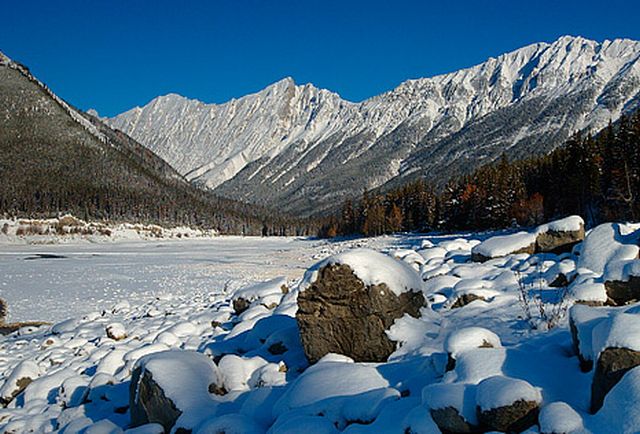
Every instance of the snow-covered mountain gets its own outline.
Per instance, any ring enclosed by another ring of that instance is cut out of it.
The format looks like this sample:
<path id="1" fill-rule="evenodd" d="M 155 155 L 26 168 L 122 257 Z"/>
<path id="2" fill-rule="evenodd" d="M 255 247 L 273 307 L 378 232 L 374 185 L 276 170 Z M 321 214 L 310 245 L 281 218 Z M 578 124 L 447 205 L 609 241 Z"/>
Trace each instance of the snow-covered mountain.
<path id="1" fill-rule="evenodd" d="M 388 183 L 392 185 L 421 175 L 441 184 L 453 174 L 470 170 L 505 153 L 513 158 L 551 151 L 577 130 L 588 129 L 595 131 L 637 107 L 640 100 L 640 42 L 625 39 L 597 42 L 578 37 L 565 36 L 552 43 L 537 43 L 486 61 L 482 64 L 445 75 L 406 81 L 391 91 L 358 103 L 343 100 L 338 94 L 309 85 L 297 85 L 288 77 L 255 94 L 221 104 L 207 104 L 172 94 L 156 98 L 144 107 L 138 107 L 107 120 L 110 125 L 125 132 L 151 148 L 190 180 L 203 183 L 222 195 L 282 208 L 305 215 L 321 213 L 345 198 Z"/>

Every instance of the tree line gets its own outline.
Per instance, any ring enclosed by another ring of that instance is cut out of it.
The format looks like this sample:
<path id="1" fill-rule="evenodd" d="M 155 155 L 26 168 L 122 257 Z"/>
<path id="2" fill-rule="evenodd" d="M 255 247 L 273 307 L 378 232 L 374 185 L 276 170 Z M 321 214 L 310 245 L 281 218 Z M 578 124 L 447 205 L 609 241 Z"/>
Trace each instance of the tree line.
<path id="1" fill-rule="evenodd" d="M 631 116 L 622 116 L 615 125 L 611 124 L 597 135 L 577 133 L 562 146 L 549 154 L 518 161 L 509 161 L 504 157 L 469 174 L 452 179 L 443 187 L 437 189 L 425 179 L 419 179 L 387 192 L 367 191 L 358 201 L 346 200 L 340 212 L 326 219 L 319 232 L 322 237 L 356 234 L 374 236 L 401 231 L 454 230 L 482 230 L 518 226 L 532 226 L 557 218 L 574 214 L 581 215 L 590 226 L 606 221 L 636 221 L 640 215 L 640 146 L 640 111 Z"/>

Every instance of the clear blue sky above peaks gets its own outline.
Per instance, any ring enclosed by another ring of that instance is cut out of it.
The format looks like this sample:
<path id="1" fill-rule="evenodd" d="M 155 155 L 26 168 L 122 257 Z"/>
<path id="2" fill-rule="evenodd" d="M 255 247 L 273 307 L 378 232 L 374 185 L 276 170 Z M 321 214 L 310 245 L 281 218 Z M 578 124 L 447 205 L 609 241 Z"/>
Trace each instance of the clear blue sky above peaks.
<path id="1" fill-rule="evenodd" d="M 535 1 L 478 0 L 460 1 L 363 1 L 333 0 L 311 1 L 278 0 L 178 1 L 156 0 L 72 0 L 62 1 L 0 0 L 0 51 L 30 67 L 31 71 L 63 98 L 82 109 L 96 108 L 101 115 L 111 116 L 147 102 L 160 94 L 177 93 L 209 103 L 219 103 L 257 91 L 288 75 L 298 83 L 310 83 L 336 92 L 348 100 L 359 101 L 393 88 L 404 80 L 450 72 L 535 42 L 550 42 L 566 34 L 598 40 L 621 38 L 640 39 L 640 1 L 539 0 Z"/>

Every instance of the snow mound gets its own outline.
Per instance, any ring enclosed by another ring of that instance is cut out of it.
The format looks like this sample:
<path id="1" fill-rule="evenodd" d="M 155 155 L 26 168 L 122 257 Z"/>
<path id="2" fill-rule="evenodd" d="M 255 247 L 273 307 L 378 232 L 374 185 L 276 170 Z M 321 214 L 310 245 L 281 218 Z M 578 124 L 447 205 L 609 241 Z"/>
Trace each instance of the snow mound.
<path id="1" fill-rule="evenodd" d="M 630 260 L 637 258 L 640 250 L 636 244 L 637 236 L 633 233 L 626 235 L 623 234 L 628 228 L 621 224 L 615 223 L 604 223 L 591 230 L 586 236 L 581 248 L 577 267 L 589 269 L 600 276 L 604 272 L 607 264 L 621 261 Z"/>
<path id="2" fill-rule="evenodd" d="M 450 354 L 455 358 L 461 353 L 468 350 L 482 347 L 501 348 L 502 346 L 500 339 L 497 335 L 489 330 L 479 327 L 469 327 L 454 331 L 447 336 L 444 345 L 445 351 Z"/>
<path id="3" fill-rule="evenodd" d="M 542 402 L 542 396 L 540 390 L 532 386 L 527 382 L 522 380 L 501 376 L 496 376 L 485 379 L 477 385 L 476 403 L 482 411 L 490 410 L 510 405 L 520 400 L 539 403 Z"/>
<path id="4" fill-rule="evenodd" d="M 536 228 L 536 234 L 545 233 L 550 231 L 557 232 L 569 232 L 578 231 L 584 227 L 584 220 L 580 216 L 574 215 L 542 225 Z"/>
<path id="5" fill-rule="evenodd" d="M 350 267 L 358 278 L 368 287 L 385 283 L 396 296 L 408 291 L 418 291 L 422 289 L 422 282 L 416 271 L 407 264 L 382 253 L 373 250 L 361 248 L 347 251 L 330 257 L 320 262 L 305 273 L 300 289 L 304 290 L 318 279 L 319 270 L 329 265 L 346 265 Z"/>
<path id="6" fill-rule="evenodd" d="M 141 381 L 145 371 L 150 373 L 154 382 L 161 388 L 165 396 L 173 402 L 176 408 L 182 412 L 177 422 L 178 426 L 194 428 L 203 416 L 215 410 L 215 402 L 209 392 L 209 385 L 219 383 L 219 376 L 218 369 L 208 357 L 198 352 L 181 350 L 168 350 L 141 357 L 136 364 L 142 371 L 140 377 Z"/>
<path id="7" fill-rule="evenodd" d="M 518 233 L 492 237 L 484 241 L 472 249 L 472 253 L 488 258 L 492 258 L 504 256 L 532 247 L 535 244 L 537 236 L 535 233 L 519 232 Z"/>
<path id="8" fill-rule="evenodd" d="M 567 433 L 567 434 L 580 432 L 584 430 L 583 419 L 571 406 L 564 402 L 554 402 L 542 407 L 539 416 L 540 431 L 543 433 Z"/>

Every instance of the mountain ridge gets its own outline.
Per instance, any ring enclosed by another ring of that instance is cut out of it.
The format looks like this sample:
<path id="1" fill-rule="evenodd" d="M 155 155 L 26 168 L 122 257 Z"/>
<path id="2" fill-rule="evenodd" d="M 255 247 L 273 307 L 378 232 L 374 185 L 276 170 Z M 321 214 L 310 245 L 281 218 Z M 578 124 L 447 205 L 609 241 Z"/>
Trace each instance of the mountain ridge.
<path id="1" fill-rule="evenodd" d="M 392 90 L 359 102 L 346 101 L 336 93 L 307 84 L 298 86 L 291 78 L 282 79 L 259 92 L 221 104 L 208 104 L 175 96 L 160 97 L 147 104 L 106 120 L 110 125 L 147 144 L 190 180 L 207 186 L 222 195 L 309 215 L 323 212 L 344 198 L 368 189 L 425 175 L 436 183 L 442 183 L 447 174 L 462 172 L 470 165 L 491 161 L 504 152 L 513 157 L 549 152 L 577 130 L 601 128 L 638 104 L 640 85 L 640 42 L 624 39 L 606 40 L 600 43 L 580 37 L 564 36 L 552 43 L 535 43 L 464 69 L 432 77 L 407 80 Z"/>

